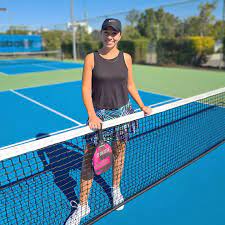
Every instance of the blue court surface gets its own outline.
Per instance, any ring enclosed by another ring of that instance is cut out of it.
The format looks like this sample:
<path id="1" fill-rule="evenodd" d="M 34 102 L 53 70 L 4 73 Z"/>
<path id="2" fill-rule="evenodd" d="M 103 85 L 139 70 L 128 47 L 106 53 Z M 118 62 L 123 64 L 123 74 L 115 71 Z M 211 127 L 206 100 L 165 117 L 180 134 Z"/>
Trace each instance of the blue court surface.
<path id="1" fill-rule="evenodd" d="M 128 203 L 123 211 L 116 211 L 105 217 L 95 224 L 103 225 L 116 224 L 137 225 L 135 224 L 168 225 L 225 225 L 225 219 L 224 215 L 225 205 L 225 175 L 224 171 L 225 157 L 225 147 L 221 146 L 211 153 L 144 194 Z M 75 127 L 79 128 L 86 124 L 87 116 L 85 108 L 82 102 L 81 91 L 81 82 L 74 82 L 17 90 L 12 90 L 4 92 L 0 92 L 0 99 L 3 107 L 0 113 L 0 118 L 2 118 L 1 131 L 1 140 L 0 147 L 2 147 L 26 140 L 34 138 L 40 133 L 46 133 L 50 134 L 58 131 Z M 40 208 L 40 212 L 47 211 L 51 208 L 52 216 L 55 220 L 63 214 L 68 215 L 70 207 L 66 198 L 60 189 L 56 185 L 44 186 L 40 189 L 35 189 L 35 195 L 40 195 L 44 198 L 53 198 L 49 205 L 39 205 L 34 199 L 30 198 L 30 204 L 22 203 L 18 200 L 13 201 L 13 206 L 23 211 L 28 219 L 32 214 L 32 210 L 36 211 Z M 141 91 L 139 91 L 141 97 L 145 104 L 154 107 L 179 100 L 172 97 Z M 12 192 L 7 193 L 7 187 L 2 194 L 9 197 L 0 202 L 0 206 L 4 209 L 7 208 L 8 214 L 0 213 L 2 218 L 11 217 L 15 214 L 9 199 L 14 199 Z M 54 183 L 54 177 L 49 172 L 33 178 L 38 183 Z M 38 168 L 35 168 L 36 171 L 43 171 L 43 165 L 41 161 L 42 156 L 34 153 L 29 153 L 26 157 L 35 158 Z M 80 173 L 75 171 L 70 175 L 78 182 L 75 186 L 75 192 L 79 194 L 79 177 Z M 92 187 L 95 188 L 108 183 L 108 176 L 98 180 Z M 15 174 L 10 178 L 2 176 L 0 180 L 5 186 L 9 185 L 8 180 L 14 181 Z M 32 196 L 29 192 L 29 184 L 22 187 L 22 193 Z M 49 218 L 45 218 L 40 214 L 41 220 L 40 224 L 49 224 Z M 22 195 L 20 187 L 15 185 L 14 192 Z M 60 202 L 54 202 L 54 199 L 63 199 L 66 201 Z M 137 105 L 131 100 L 134 108 L 138 110 Z M 27 176 L 32 172 L 32 170 L 25 171 Z M 58 215 L 58 206 L 61 210 L 61 215 Z M 18 212 L 18 218 L 24 213 Z M 26 175 L 20 174 L 22 180 Z M 22 224 L 28 224 L 25 219 Z M 137 155 L 142 154 L 137 152 Z"/>
<path id="2" fill-rule="evenodd" d="M 45 60 L 37 59 L 17 59 L 13 60 L 0 60 L 0 73 L 6 74 L 9 75 L 16 75 L 28 73 L 37 72 L 41 72 L 59 70 L 75 69 L 84 67 L 83 66 L 83 64 L 79 63 L 74 63 L 58 61 Z"/>
<path id="3" fill-rule="evenodd" d="M 70 128 L 82 126 L 86 124 L 87 117 L 86 110 L 82 102 L 81 89 L 81 81 L 72 82 L 61 84 L 16 90 L 12 90 L 4 92 L 0 92 L 0 100 L 5 109 L 0 111 L 0 118 L 4 118 L 3 122 L 0 129 L 2 129 L 1 134 L 2 136 L 0 146 L 1 147 L 33 138 L 39 133 L 51 133 Z M 141 91 L 139 92 L 145 104 L 150 105 L 154 104 L 158 105 L 177 100 L 170 97 Z M 133 105 L 136 110 L 137 106 L 132 100 Z"/>

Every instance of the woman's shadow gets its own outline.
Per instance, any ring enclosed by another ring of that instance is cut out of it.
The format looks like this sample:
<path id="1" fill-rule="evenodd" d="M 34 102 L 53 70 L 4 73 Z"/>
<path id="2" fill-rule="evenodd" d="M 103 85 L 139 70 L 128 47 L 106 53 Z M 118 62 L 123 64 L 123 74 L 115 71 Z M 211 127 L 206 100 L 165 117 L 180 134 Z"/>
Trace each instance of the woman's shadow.
<path id="1" fill-rule="evenodd" d="M 66 141 L 49 147 L 42 148 L 44 149 L 38 151 L 38 155 L 42 162 L 44 166 L 45 170 L 52 172 L 54 176 L 54 182 L 64 194 L 68 200 L 71 204 L 71 213 L 74 211 L 79 203 L 79 199 L 76 194 L 74 189 L 78 184 L 76 180 L 71 176 L 71 170 L 77 170 L 81 171 L 82 167 L 83 154 L 84 150 L 78 146 L 68 141 Z M 111 192 L 111 188 L 104 179 L 100 176 L 94 175 L 94 181 L 97 182 L 107 195 L 112 207 L 113 203 Z M 35 136 L 39 139 L 50 136 L 49 134 L 40 133 Z"/>

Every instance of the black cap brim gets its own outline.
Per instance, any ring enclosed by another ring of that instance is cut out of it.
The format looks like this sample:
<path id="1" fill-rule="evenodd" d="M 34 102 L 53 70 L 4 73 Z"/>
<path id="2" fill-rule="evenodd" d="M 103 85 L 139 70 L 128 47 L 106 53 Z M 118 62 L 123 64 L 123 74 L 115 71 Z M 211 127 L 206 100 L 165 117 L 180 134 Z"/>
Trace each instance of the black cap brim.
<path id="1" fill-rule="evenodd" d="M 102 25 L 102 29 L 100 30 L 106 30 L 108 26 L 109 27 L 112 27 L 115 31 L 120 32 L 121 32 L 121 22 L 117 19 L 111 18 L 109 18 L 105 20 Z"/>
<path id="2" fill-rule="evenodd" d="M 103 25 L 102 30 L 107 30 L 108 27 L 114 28 L 112 29 L 118 32 L 121 32 L 121 30 L 116 27 L 112 25 L 107 25 L 109 26 L 104 26 Z"/>

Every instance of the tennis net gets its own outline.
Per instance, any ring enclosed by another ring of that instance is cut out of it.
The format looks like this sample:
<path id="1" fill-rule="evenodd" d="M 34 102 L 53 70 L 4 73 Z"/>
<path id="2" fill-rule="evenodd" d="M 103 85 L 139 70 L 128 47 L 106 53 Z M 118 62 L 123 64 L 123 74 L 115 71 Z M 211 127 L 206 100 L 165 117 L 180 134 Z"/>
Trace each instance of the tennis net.
<path id="1" fill-rule="evenodd" d="M 60 61 L 63 59 L 63 55 L 61 51 L 60 50 L 56 50 L 54 51 L 50 51 L 30 52 L 24 52 L 4 53 L 0 53 L 0 66 L 6 66 L 22 64 L 39 64 L 52 62 L 56 61 Z"/>
<path id="2" fill-rule="evenodd" d="M 225 87 L 217 90 L 154 108 L 151 116 L 144 116 L 142 112 L 111 120 L 103 123 L 103 132 L 107 133 L 121 128 L 121 124 L 126 124 L 136 120 L 136 131 L 131 133 L 126 144 L 125 160 L 120 187 L 125 203 L 152 187 L 217 147 L 225 141 Z M 0 224 L 64 224 L 68 217 L 73 211 L 70 202 L 79 202 L 80 188 L 80 177 L 86 142 L 83 136 L 92 132 L 87 126 L 82 128 L 60 133 L 56 135 L 41 134 L 37 135 L 37 140 L 6 147 L 0 149 L 0 209 Z M 100 176 L 95 176 L 89 197 L 90 214 L 81 220 L 81 224 L 92 224 L 122 204 L 122 203 L 114 207 L 111 191 L 113 173 L 112 168 Z"/>

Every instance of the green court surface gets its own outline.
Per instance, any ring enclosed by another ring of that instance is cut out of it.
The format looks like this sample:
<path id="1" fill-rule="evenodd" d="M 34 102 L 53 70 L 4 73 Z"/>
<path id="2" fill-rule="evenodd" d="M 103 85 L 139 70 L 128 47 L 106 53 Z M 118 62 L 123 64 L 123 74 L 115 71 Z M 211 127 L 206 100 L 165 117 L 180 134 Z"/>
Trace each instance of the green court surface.
<path id="1" fill-rule="evenodd" d="M 133 65 L 133 74 L 134 78 L 137 88 L 143 90 L 176 97 L 183 97 L 181 98 L 192 96 L 225 86 L 225 71 L 215 71 L 202 69 L 182 68 L 169 68 L 152 66 L 144 65 Z M 33 73 L 28 73 L 23 75 L 17 76 L 8 76 L 5 74 L 0 74 L 0 91 L 30 87 L 40 86 L 48 84 L 52 84 L 66 82 L 80 80 L 82 76 L 82 69 L 72 69 L 70 70 L 61 70 L 45 72 Z"/>
<path id="2" fill-rule="evenodd" d="M 79 80 L 81 79 L 82 69 L 72 69 L 70 70 L 59 70 L 55 71 L 28 73 L 21 75 L 8 76 L 3 74 L 0 74 L 0 91 L 3 91 L 11 89 L 19 89 L 29 87 L 33 87 L 53 84 L 66 82 Z"/>
<path id="3" fill-rule="evenodd" d="M 151 66 L 139 65 L 133 66 L 133 71 L 136 85 L 139 89 L 171 96 L 177 97 L 181 97 L 183 98 L 192 96 L 212 90 L 220 88 L 225 86 L 225 71 L 213 71 L 200 69 L 176 68 L 155 67 Z"/>

